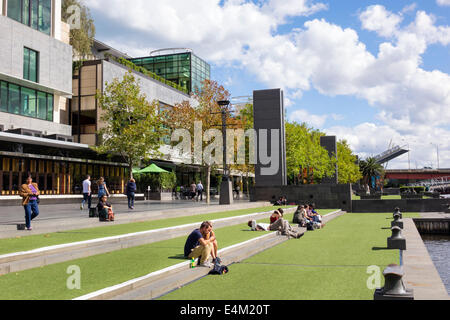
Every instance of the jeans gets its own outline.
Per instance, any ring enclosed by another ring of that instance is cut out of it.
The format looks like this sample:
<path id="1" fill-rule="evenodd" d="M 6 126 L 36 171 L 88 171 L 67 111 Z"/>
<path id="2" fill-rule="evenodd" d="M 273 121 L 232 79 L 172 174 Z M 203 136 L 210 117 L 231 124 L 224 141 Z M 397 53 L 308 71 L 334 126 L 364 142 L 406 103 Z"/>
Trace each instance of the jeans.
<path id="1" fill-rule="evenodd" d="M 130 208 L 134 207 L 135 195 L 135 193 L 133 192 L 128 194 L 127 193 L 128 203 L 128 207 Z"/>
<path id="2" fill-rule="evenodd" d="M 91 194 L 87 193 L 83 193 L 83 197 L 82 206 L 83 204 L 83 207 L 87 200 L 88 204 L 88 208 L 91 208 L 92 196 Z"/>
<path id="3" fill-rule="evenodd" d="M 29 228 L 31 227 L 31 221 L 36 218 L 39 214 L 39 210 L 38 205 L 36 200 L 32 200 L 26 205 L 24 205 L 26 227 Z"/>
<path id="4" fill-rule="evenodd" d="M 200 199 L 200 201 L 203 201 L 203 190 L 199 191 L 201 190 L 197 191 L 197 199 Z"/>

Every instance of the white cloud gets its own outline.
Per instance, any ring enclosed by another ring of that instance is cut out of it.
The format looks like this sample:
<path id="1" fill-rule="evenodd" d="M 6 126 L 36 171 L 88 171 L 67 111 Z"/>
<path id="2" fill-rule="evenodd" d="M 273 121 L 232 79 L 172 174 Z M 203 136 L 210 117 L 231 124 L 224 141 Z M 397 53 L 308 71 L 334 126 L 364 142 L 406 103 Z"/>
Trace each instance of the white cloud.
<path id="1" fill-rule="evenodd" d="M 295 121 L 299 123 L 306 123 L 308 126 L 316 128 L 322 128 L 326 121 L 328 117 L 327 115 L 317 115 L 311 114 L 306 110 L 302 109 L 300 110 L 293 111 L 289 117 L 290 122 L 291 121 Z"/>
<path id="2" fill-rule="evenodd" d="M 438 151 L 440 168 L 450 168 L 450 142 L 446 137 L 450 136 L 450 130 L 438 129 L 434 130 L 430 130 L 426 124 L 416 128 L 407 134 L 400 133 L 397 128 L 386 125 L 377 125 L 373 123 L 363 123 L 353 127 L 336 126 L 324 130 L 329 135 L 335 135 L 340 139 L 346 139 L 354 152 L 362 159 L 380 154 L 388 149 L 390 145 L 397 145 L 410 150 L 409 158 L 407 153 L 390 162 L 389 168 L 408 169 L 422 168 L 428 166 L 437 167 Z"/>
<path id="3" fill-rule="evenodd" d="M 450 6 L 450 0 L 437 0 L 437 4 L 443 6 Z"/>
<path id="4" fill-rule="evenodd" d="M 342 27 L 311 15 L 327 8 L 323 3 L 314 1 L 274 0 L 259 1 L 229 0 L 222 3 L 218 0 L 174 0 L 170 1 L 134 0 L 132 5 L 122 0 L 86 0 L 87 4 L 94 9 L 99 9 L 111 22 L 120 26 L 127 32 L 127 36 L 111 35 L 111 39 L 101 39 L 108 43 L 117 43 L 120 49 L 137 56 L 156 48 L 173 47 L 192 47 L 196 53 L 210 62 L 221 65 L 237 65 L 256 76 L 259 81 L 270 87 L 283 88 L 286 93 L 286 105 L 294 108 L 294 100 L 300 98 L 303 92 L 314 88 L 322 94 L 330 96 L 349 95 L 364 99 L 379 111 L 378 118 L 383 124 L 375 127 L 394 135 L 415 135 L 411 132 L 425 123 L 431 124 L 431 130 L 445 134 L 450 133 L 438 126 L 445 127 L 450 123 L 450 75 L 439 70 L 427 71 L 422 68 L 422 58 L 430 45 L 448 46 L 450 42 L 450 26 L 438 25 L 437 20 L 432 14 L 416 10 L 414 4 L 403 8 L 402 12 L 394 13 L 379 5 L 369 6 L 359 14 L 362 28 L 373 32 L 384 39 L 375 55 L 369 52 L 355 29 Z M 327 116 L 311 115 L 307 110 L 296 110 L 294 116 L 301 120 L 309 117 L 310 124 L 320 128 L 325 124 Z M 289 33 L 277 34 L 277 29 L 294 16 L 308 17 L 303 25 L 296 25 Z M 366 137 L 385 143 L 390 140 L 389 134 L 377 136 L 373 131 L 374 137 Z M 412 22 L 406 23 L 404 13 L 411 13 Z M 353 130 L 342 130 L 342 134 L 353 133 L 357 137 L 359 133 Z M 448 4 L 449 0 L 441 1 L 440 5 Z M 362 144 L 356 140 L 356 148 Z"/>

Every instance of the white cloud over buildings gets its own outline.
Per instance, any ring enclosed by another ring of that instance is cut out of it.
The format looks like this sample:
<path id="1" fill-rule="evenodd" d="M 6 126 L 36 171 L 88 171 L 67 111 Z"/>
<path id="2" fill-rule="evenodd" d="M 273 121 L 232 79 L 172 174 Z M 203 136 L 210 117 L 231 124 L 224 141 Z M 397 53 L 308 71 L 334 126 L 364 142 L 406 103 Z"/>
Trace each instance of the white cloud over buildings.
<path id="1" fill-rule="evenodd" d="M 357 30 L 346 28 L 322 19 L 314 18 L 314 14 L 332 9 L 322 2 L 302 0 L 270 0 L 259 2 L 236 0 L 176 0 L 168 1 L 134 0 L 132 5 L 124 0 L 87 0 L 86 4 L 93 9 L 99 9 L 111 20 L 147 37 L 137 46 L 134 37 L 115 39 L 113 34 L 107 42 L 121 43 L 120 49 L 137 56 L 156 48 L 179 46 L 193 47 L 200 56 L 213 63 L 239 65 L 267 86 L 285 88 L 291 106 L 292 101 L 302 96 L 302 92 L 314 89 L 326 96 L 348 95 L 364 99 L 379 112 L 377 120 L 382 122 L 382 131 L 389 132 L 388 136 L 377 135 L 375 139 L 387 139 L 424 126 L 430 128 L 430 122 L 435 131 L 450 137 L 450 75 L 438 70 L 427 71 L 422 66 L 423 55 L 430 45 L 448 46 L 450 42 L 450 27 L 439 25 L 433 15 L 424 11 L 416 10 L 416 6 L 409 6 L 401 12 L 395 13 L 380 5 L 373 5 L 362 9 L 358 15 L 362 29 L 372 32 L 382 40 L 375 56 L 360 39 Z M 307 115 L 311 120 L 310 124 L 322 128 L 328 116 L 313 115 L 304 110 L 293 110 L 293 117 L 302 118 Z M 278 33 L 278 29 L 293 17 L 303 16 L 306 21 L 303 25 L 292 28 L 290 32 Z M 365 152 L 364 146 L 353 139 L 348 139 L 355 150 Z M 413 21 L 406 25 L 404 13 L 413 16 Z M 450 5 L 450 0 L 437 0 L 438 5 Z M 347 128 L 346 133 L 358 134 L 353 128 Z"/>

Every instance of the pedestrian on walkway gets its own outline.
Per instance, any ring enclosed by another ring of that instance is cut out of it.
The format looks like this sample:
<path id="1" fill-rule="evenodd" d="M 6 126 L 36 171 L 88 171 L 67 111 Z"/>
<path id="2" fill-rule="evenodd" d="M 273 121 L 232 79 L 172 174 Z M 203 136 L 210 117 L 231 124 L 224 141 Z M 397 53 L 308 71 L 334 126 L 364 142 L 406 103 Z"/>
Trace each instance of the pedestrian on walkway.
<path id="1" fill-rule="evenodd" d="M 196 191 L 197 189 L 197 200 L 198 202 L 200 197 L 200 201 L 203 201 L 203 192 L 204 188 L 201 181 L 197 184 Z"/>
<path id="2" fill-rule="evenodd" d="M 195 182 L 191 182 L 193 183 L 190 186 L 190 196 L 193 202 L 194 200 L 195 202 L 195 199 L 197 192 L 196 193 L 197 189 L 197 184 L 196 186 Z"/>
<path id="3" fill-rule="evenodd" d="M 134 205 L 136 188 L 136 183 L 135 179 L 131 178 L 127 184 L 126 188 L 126 192 L 128 200 L 128 208 L 133 210 L 134 209 Z"/>
<path id="4" fill-rule="evenodd" d="M 39 189 L 37 184 L 32 182 L 34 181 L 30 175 L 26 181 L 26 183 L 21 186 L 19 190 L 19 195 L 23 198 L 22 202 L 25 212 L 25 216 L 26 228 L 29 232 L 32 230 L 31 221 L 36 218 L 39 214 L 38 200 L 39 198 Z"/>
<path id="5" fill-rule="evenodd" d="M 84 209 L 84 205 L 87 201 L 88 203 L 88 209 L 92 208 L 91 207 L 92 195 L 90 176 L 91 175 L 87 175 L 85 180 L 84 180 L 82 184 L 83 190 L 83 200 L 81 204 L 80 209 L 82 210 Z"/>
<path id="6" fill-rule="evenodd" d="M 103 177 L 99 177 L 101 178 L 97 181 L 98 189 L 98 196 L 99 202 L 104 195 L 105 195 L 109 197 L 109 192 L 106 185 L 105 181 Z"/>

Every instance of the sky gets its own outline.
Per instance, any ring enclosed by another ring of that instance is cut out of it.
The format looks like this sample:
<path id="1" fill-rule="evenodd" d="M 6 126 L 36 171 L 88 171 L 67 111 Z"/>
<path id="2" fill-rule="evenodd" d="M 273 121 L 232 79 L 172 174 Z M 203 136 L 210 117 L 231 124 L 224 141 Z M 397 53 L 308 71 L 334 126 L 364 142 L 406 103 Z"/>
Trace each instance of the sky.
<path id="1" fill-rule="evenodd" d="M 287 117 L 289 121 L 305 122 L 311 127 L 348 142 L 353 152 L 363 159 L 383 152 L 393 145 L 404 146 L 411 152 L 389 162 L 387 169 L 412 169 L 428 167 L 450 168 L 450 0 L 372 0 L 164 0 L 83 0 L 90 9 L 96 25 L 97 39 L 134 57 L 147 56 L 153 50 L 164 48 L 190 48 L 199 56 L 211 64 L 211 78 L 226 87 L 233 97 L 252 96 L 254 90 L 280 88 L 284 90 Z"/>

